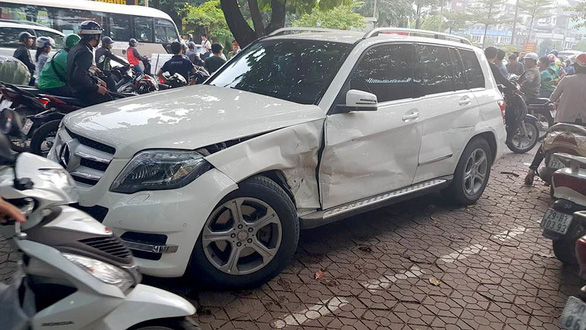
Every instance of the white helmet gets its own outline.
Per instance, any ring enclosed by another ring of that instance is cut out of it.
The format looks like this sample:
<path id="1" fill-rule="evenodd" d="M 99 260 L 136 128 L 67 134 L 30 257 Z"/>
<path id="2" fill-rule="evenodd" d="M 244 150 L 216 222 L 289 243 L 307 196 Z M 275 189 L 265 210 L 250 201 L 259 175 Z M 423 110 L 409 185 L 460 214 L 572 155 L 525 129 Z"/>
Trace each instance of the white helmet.
<path id="1" fill-rule="evenodd" d="M 524 59 L 529 59 L 533 60 L 537 62 L 539 60 L 539 56 L 535 53 L 527 53 L 524 57 Z"/>
<path id="2" fill-rule="evenodd" d="M 36 47 L 38 48 L 40 48 L 51 45 L 49 46 L 55 47 L 55 42 L 53 38 L 49 37 L 38 37 L 36 40 Z"/>

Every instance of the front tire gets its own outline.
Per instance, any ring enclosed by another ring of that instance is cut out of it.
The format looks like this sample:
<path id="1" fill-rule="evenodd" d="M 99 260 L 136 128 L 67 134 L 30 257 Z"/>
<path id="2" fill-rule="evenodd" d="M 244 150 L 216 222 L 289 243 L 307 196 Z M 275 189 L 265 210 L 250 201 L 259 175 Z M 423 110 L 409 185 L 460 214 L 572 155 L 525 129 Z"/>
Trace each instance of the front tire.
<path id="1" fill-rule="evenodd" d="M 49 151 L 53 145 L 58 129 L 61 120 L 55 120 L 46 123 L 39 127 L 33 134 L 30 144 L 30 149 L 32 153 L 45 157 L 46 157 Z"/>
<path id="2" fill-rule="evenodd" d="M 271 179 L 261 176 L 255 176 L 239 184 L 239 189 L 232 192 L 222 199 L 209 216 L 195 245 L 190 264 L 190 272 L 187 276 L 197 276 L 204 286 L 226 289 L 240 289 L 260 286 L 281 272 L 289 263 L 297 247 L 300 228 L 295 206 L 284 190 Z"/>
<path id="3" fill-rule="evenodd" d="M 527 137 L 523 136 L 521 127 L 518 128 L 514 136 L 507 140 L 507 145 L 509 149 L 515 153 L 525 153 L 533 149 L 537 143 L 539 138 L 539 129 L 534 122 L 525 122 L 525 126 L 527 131 Z"/>
<path id="4" fill-rule="evenodd" d="M 487 141 L 479 136 L 470 141 L 464 150 L 455 171 L 453 180 L 449 187 L 444 190 L 444 195 L 460 205 L 470 205 L 475 203 L 480 198 L 486 187 L 490 174 L 492 162 L 492 155 L 490 147 Z"/>

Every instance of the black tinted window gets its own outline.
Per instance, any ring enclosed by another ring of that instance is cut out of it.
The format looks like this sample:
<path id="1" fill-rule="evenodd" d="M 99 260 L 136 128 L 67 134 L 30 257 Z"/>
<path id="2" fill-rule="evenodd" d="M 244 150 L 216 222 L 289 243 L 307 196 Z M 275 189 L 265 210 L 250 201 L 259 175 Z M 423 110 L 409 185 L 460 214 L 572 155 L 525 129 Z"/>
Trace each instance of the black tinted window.
<path id="1" fill-rule="evenodd" d="M 468 81 L 468 88 L 484 88 L 484 77 L 479 63 L 475 53 L 473 51 L 463 50 L 459 50 L 460 55 L 462 60 Z"/>
<path id="2" fill-rule="evenodd" d="M 162 43 L 170 43 L 176 40 L 179 40 L 174 26 L 170 21 L 161 19 L 155 19 L 155 42 Z"/>
<path id="3" fill-rule="evenodd" d="M 451 91 L 454 91 L 453 76 L 453 68 L 448 48 L 439 46 L 425 45 L 418 45 L 416 46 L 419 59 L 419 70 L 421 79 L 422 91 L 421 89 L 422 95 L 427 95 Z"/>
<path id="4" fill-rule="evenodd" d="M 460 90 L 467 89 L 466 75 L 465 75 L 460 58 L 457 51 L 452 48 L 449 51 L 452 62 L 452 66 L 454 70 L 454 83 L 456 90 Z"/>
<path id="5" fill-rule="evenodd" d="M 384 45 L 367 50 L 356 67 L 351 76 L 350 83 L 350 89 L 355 89 L 372 93 L 376 95 L 379 102 L 389 101 L 413 97 L 414 93 L 414 83 L 413 79 L 414 65 L 414 47 L 409 45 Z"/>
<path id="6" fill-rule="evenodd" d="M 29 30 L 14 28 L 9 28 L 5 27 L 0 29 L 0 47 L 17 48 L 20 44 L 18 37 L 20 33 L 26 31 L 34 35 L 33 31 Z"/>
<path id="7" fill-rule="evenodd" d="M 222 70 L 209 84 L 224 87 L 233 88 L 305 104 L 317 104 L 340 67 L 352 45 L 343 43 L 323 42 L 304 40 L 265 40 L 254 44 L 239 54 L 237 58 L 230 61 Z"/>
<path id="8" fill-rule="evenodd" d="M 114 41 L 122 41 L 127 42 L 131 37 L 130 20 L 130 16 L 119 15 L 115 14 L 110 14 L 109 20 L 110 36 Z"/>
<path id="9" fill-rule="evenodd" d="M 152 42 L 153 30 L 153 19 L 144 17 L 134 17 L 134 37 L 140 42 Z"/>

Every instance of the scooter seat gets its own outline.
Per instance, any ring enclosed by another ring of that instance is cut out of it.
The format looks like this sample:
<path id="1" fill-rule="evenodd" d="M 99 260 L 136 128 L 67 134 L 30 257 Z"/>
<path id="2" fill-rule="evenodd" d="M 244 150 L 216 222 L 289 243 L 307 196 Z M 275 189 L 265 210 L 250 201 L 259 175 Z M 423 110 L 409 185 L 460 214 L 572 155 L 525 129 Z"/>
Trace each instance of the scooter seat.
<path id="1" fill-rule="evenodd" d="M 529 105 L 543 105 L 548 103 L 551 101 L 547 98 L 535 98 L 537 99 L 528 100 L 527 103 Z"/>

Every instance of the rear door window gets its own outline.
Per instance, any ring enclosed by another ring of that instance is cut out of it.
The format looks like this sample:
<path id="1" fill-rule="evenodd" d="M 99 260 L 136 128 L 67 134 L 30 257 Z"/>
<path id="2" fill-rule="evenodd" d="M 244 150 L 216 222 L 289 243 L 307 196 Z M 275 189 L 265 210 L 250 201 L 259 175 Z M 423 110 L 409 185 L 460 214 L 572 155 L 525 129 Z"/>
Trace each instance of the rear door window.
<path id="1" fill-rule="evenodd" d="M 454 48 L 449 48 L 450 56 L 452 61 L 452 65 L 454 72 L 454 84 L 456 90 L 463 90 L 467 89 L 467 81 L 466 77 L 460 57 L 458 53 Z"/>
<path id="2" fill-rule="evenodd" d="M 349 88 L 369 92 L 375 94 L 379 102 L 383 102 L 409 98 L 413 98 L 415 94 L 414 69 L 415 71 L 414 47 L 411 45 L 394 44 L 374 47 L 367 50 L 354 70 L 351 76 L 350 81 Z"/>
<path id="3" fill-rule="evenodd" d="M 28 32 L 34 35 L 34 32 L 31 30 L 16 28 L 2 27 L 4 28 L 0 28 L 0 47 L 14 48 L 18 48 L 20 44 L 19 39 L 19 34 L 23 32 Z"/>
<path id="4" fill-rule="evenodd" d="M 453 67 L 448 48 L 440 46 L 430 45 L 416 45 L 416 49 L 419 60 L 419 70 L 421 81 L 421 91 L 422 95 L 429 95 L 446 92 L 453 91 L 455 90 L 453 79 L 454 73 Z"/>
<path id="5" fill-rule="evenodd" d="M 480 64 L 474 51 L 460 49 L 459 51 L 464 67 L 468 83 L 468 88 L 485 88 L 484 78 Z"/>

